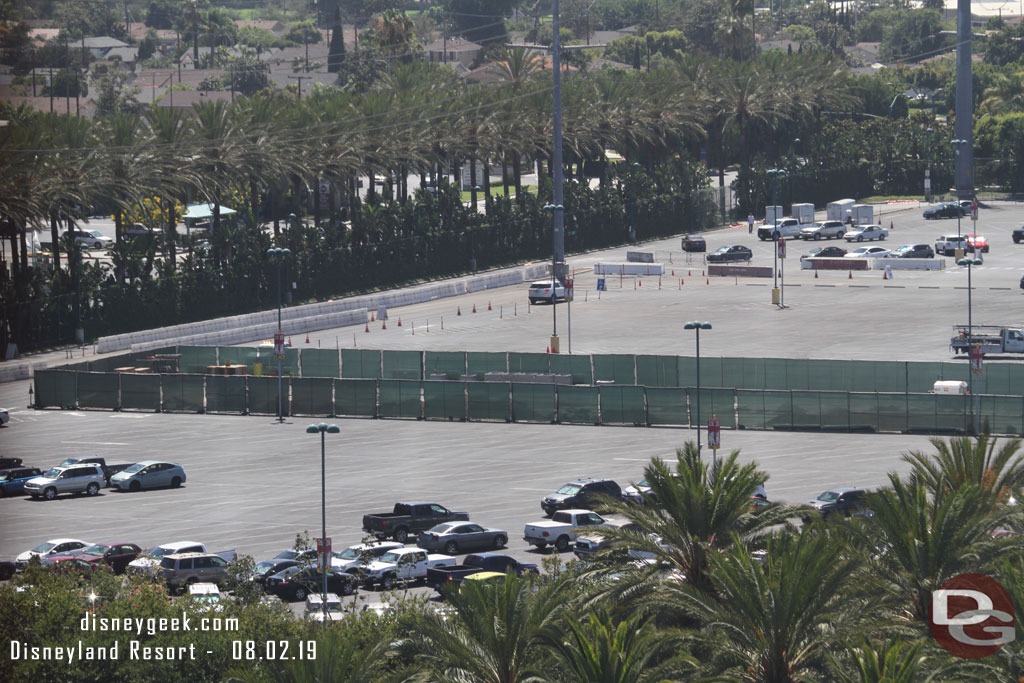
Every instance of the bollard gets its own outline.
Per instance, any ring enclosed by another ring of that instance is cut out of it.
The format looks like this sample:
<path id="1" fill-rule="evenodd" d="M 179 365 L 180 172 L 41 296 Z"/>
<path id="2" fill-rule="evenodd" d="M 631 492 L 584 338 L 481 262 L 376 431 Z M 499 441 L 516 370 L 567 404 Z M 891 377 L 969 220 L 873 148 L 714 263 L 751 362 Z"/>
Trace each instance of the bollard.
<path id="1" fill-rule="evenodd" d="M 500 305 L 499 308 L 499 319 L 503 319 L 503 305 Z"/>
<path id="2" fill-rule="evenodd" d="M 444 330 L 443 323 L 443 316 L 441 316 L 440 319 L 441 330 L 443 331 Z"/>

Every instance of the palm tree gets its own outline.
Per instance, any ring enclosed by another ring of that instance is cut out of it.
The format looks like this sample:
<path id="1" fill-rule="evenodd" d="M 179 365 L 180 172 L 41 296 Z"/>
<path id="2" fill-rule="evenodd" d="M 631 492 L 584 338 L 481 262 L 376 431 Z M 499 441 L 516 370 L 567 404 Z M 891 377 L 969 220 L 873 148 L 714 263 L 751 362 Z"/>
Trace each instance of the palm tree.
<path id="1" fill-rule="evenodd" d="M 1021 451 L 1022 441 L 1019 437 L 1005 440 L 1000 448 L 996 450 L 999 439 L 985 435 L 976 438 L 964 437 L 949 438 L 948 442 L 937 436 L 929 439 L 936 452 L 931 454 L 915 450 L 905 454 L 902 459 L 913 466 L 912 476 L 920 480 L 931 495 L 938 497 L 968 485 L 978 486 L 997 501 L 1004 502 L 1011 496 L 1019 498 L 1024 487 L 1024 455 Z"/>
<path id="2" fill-rule="evenodd" d="M 876 644 L 866 639 L 859 647 L 846 647 L 845 657 L 829 656 L 832 667 L 832 673 L 838 683 L 911 683 L 934 680 L 941 670 L 924 676 L 927 659 L 923 652 L 925 642 L 921 640 L 914 642 L 884 641 Z"/>
<path id="3" fill-rule="evenodd" d="M 676 471 L 672 472 L 665 462 L 655 457 L 645 468 L 644 475 L 651 488 L 651 500 L 646 505 L 630 505 L 609 500 L 609 507 L 626 518 L 640 531 L 628 529 L 601 529 L 597 532 L 610 539 L 620 541 L 632 549 L 652 553 L 657 559 L 656 567 L 669 567 L 684 577 L 686 582 L 699 589 L 710 593 L 714 591 L 714 578 L 709 572 L 710 558 L 740 541 L 745 550 L 749 544 L 756 547 L 771 528 L 798 514 L 793 508 L 777 505 L 751 510 L 751 494 L 769 478 L 754 462 L 743 464 L 739 463 L 739 451 L 734 451 L 713 466 L 702 458 L 693 442 L 687 442 L 677 453 Z"/>
<path id="4" fill-rule="evenodd" d="M 957 574 L 968 571 L 983 571 L 1001 551 L 1021 544 L 1014 535 L 997 541 L 989 533 L 1020 517 L 1020 512 L 1006 508 L 993 510 L 990 495 L 978 485 L 965 484 L 930 499 L 924 482 L 912 477 L 906 482 L 895 474 L 889 474 L 890 487 L 868 495 L 868 505 L 875 514 L 863 528 L 867 551 L 874 553 L 874 576 L 880 580 L 884 589 L 892 598 L 897 617 L 921 624 L 927 624 L 932 591 Z"/>
<path id="5" fill-rule="evenodd" d="M 556 655 L 573 680 L 594 683 L 636 683 L 663 681 L 670 677 L 684 678 L 695 671 L 697 660 L 678 651 L 683 638 L 670 630 L 657 630 L 643 614 L 632 615 L 616 624 L 606 610 L 587 615 L 579 621 L 569 615 L 562 623 L 549 625 L 542 633 L 541 639 Z"/>
<path id="6" fill-rule="evenodd" d="M 788 683 L 809 678 L 823 666 L 834 642 L 846 632 L 853 632 L 869 611 L 862 608 L 867 602 L 857 594 L 859 559 L 844 552 L 843 543 L 835 535 L 808 531 L 800 534 L 783 533 L 770 537 L 763 565 L 754 559 L 738 538 L 725 553 L 714 556 L 710 562 L 717 590 L 711 594 L 689 587 L 669 589 L 670 600 L 686 607 L 702 624 L 700 641 L 710 638 L 716 654 L 711 665 L 729 680 L 756 681 L 760 683 Z"/>
<path id="7" fill-rule="evenodd" d="M 570 594 L 571 580 L 567 573 L 541 586 L 532 580 L 509 574 L 498 584 L 468 581 L 446 595 L 456 612 L 445 621 L 440 615 L 428 615 L 422 620 L 412 638 L 411 647 L 441 680 L 480 683 L 512 683 L 538 679 L 546 670 L 541 633 L 557 618 Z"/>
<path id="8" fill-rule="evenodd" d="M 184 198 L 189 191 L 198 186 L 200 179 L 199 172 L 188 153 L 187 144 L 192 134 L 193 119 L 180 110 L 153 106 L 146 112 L 146 122 L 151 135 L 148 143 L 151 148 L 150 159 L 154 167 L 154 173 L 160 180 L 158 191 L 162 205 L 166 206 L 165 233 L 165 267 L 172 275 L 176 266 L 176 227 L 178 218 L 175 212 L 176 198 Z"/>

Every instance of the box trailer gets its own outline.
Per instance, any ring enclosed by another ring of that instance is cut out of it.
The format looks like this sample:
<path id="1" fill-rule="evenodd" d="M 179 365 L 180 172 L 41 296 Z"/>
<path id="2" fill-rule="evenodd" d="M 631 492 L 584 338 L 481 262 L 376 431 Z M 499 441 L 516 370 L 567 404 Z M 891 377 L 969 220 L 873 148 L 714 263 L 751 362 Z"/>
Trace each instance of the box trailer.
<path id="1" fill-rule="evenodd" d="M 802 224 L 814 223 L 814 205 L 810 203 L 794 203 L 792 206 L 792 216 L 797 218 L 798 222 Z"/>
<path id="2" fill-rule="evenodd" d="M 770 205 L 765 207 L 765 215 L 764 222 L 765 224 L 774 223 L 776 219 L 781 220 L 784 216 L 783 207 L 776 205 Z"/>
<path id="3" fill-rule="evenodd" d="M 852 225 L 869 225 L 874 223 L 874 207 L 869 204 L 856 204 L 849 208 L 849 215 Z"/>
<path id="4" fill-rule="evenodd" d="M 827 220 L 834 220 L 845 221 L 847 217 L 849 209 L 857 203 L 854 199 L 843 199 L 827 204 Z"/>

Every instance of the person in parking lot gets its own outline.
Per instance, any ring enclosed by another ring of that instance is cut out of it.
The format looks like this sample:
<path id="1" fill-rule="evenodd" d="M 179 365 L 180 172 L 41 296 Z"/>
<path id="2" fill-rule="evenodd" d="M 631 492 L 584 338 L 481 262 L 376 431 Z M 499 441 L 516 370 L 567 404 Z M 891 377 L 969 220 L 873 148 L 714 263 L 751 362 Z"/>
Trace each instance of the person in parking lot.
<path id="1" fill-rule="evenodd" d="M 755 220 L 754 214 L 750 213 L 747 218 L 748 226 L 748 234 L 752 234 Z"/>

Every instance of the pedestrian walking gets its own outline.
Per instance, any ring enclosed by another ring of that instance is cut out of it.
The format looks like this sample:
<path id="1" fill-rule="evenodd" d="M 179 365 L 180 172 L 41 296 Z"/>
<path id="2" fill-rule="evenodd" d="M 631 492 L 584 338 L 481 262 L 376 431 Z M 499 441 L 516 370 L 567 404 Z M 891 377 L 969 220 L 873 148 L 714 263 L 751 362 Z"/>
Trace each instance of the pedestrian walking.
<path id="1" fill-rule="evenodd" d="M 755 220 L 754 214 L 750 213 L 747 218 L 748 226 L 748 234 L 752 234 Z"/>

